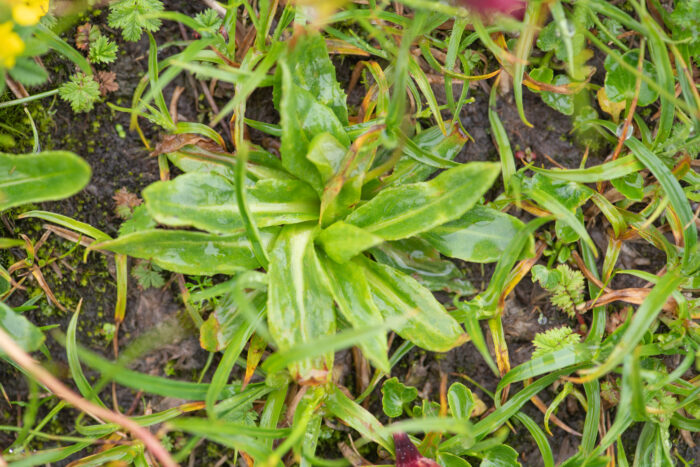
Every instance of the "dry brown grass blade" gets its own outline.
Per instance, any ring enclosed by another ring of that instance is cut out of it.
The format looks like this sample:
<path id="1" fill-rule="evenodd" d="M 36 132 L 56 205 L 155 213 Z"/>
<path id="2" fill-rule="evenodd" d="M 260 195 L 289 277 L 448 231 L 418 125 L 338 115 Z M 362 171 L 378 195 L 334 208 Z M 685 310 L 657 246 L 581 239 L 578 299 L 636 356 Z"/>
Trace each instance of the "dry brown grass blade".
<path id="1" fill-rule="evenodd" d="M 538 242 L 535 254 L 533 257 L 520 261 L 513 271 L 499 299 L 499 308 L 503 309 L 507 297 L 517 285 L 529 272 L 532 268 L 539 260 L 546 248 L 546 244 L 543 242 Z"/>
<path id="2" fill-rule="evenodd" d="M 64 228 L 49 224 L 44 224 L 43 228 L 55 234 L 60 237 L 75 243 L 78 243 L 82 246 L 86 248 L 90 246 L 95 240 L 82 234 L 78 234 L 70 230 Z M 111 254 L 111 253 L 101 250 L 95 250 L 105 254 Z"/>
<path id="3" fill-rule="evenodd" d="M 584 262 L 580 256 L 577 251 L 573 251 L 572 255 L 579 269 L 583 274 L 586 278 L 599 288 L 607 292 L 611 291 L 604 283 L 594 276 L 590 270 L 586 266 Z"/>
<path id="4" fill-rule="evenodd" d="M 581 433 L 573 429 L 560 420 L 555 414 L 550 415 L 550 420 L 557 426 L 566 432 L 573 435 L 578 437 L 582 437 Z M 544 415 L 547 410 L 547 406 L 538 396 L 534 396 L 531 401 Z"/>
<path id="5" fill-rule="evenodd" d="M 50 288 L 38 266 L 34 265 L 31 269 L 31 273 L 34 278 L 37 282 L 40 287 L 44 292 L 50 301 L 55 305 L 61 310 L 67 313 L 68 311 L 57 299 Z"/>
<path id="6" fill-rule="evenodd" d="M 58 397 L 76 408 L 93 416 L 119 425 L 131 432 L 134 436 L 142 441 L 146 447 L 161 464 L 166 467 L 174 467 L 178 465 L 163 446 L 159 442 L 152 433 L 132 420 L 122 415 L 96 405 L 79 396 L 31 358 L 32 357 L 16 344 L 12 338 L 0 327 L 0 349 L 18 365 Z"/>
<path id="7" fill-rule="evenodd" d="M 612 291 L 604 294 L 596 299 L 590 300 L 578 306 L 577 309 L 579 312 L 608 304 L 616 301 L 620 301 L 636 305 L 641 305 L 651 291 L 651 288 L 627 288 Z M 674 312 L 678 304 L 671 298 L 663 305 L 663 310 L 669 312 Z"/>

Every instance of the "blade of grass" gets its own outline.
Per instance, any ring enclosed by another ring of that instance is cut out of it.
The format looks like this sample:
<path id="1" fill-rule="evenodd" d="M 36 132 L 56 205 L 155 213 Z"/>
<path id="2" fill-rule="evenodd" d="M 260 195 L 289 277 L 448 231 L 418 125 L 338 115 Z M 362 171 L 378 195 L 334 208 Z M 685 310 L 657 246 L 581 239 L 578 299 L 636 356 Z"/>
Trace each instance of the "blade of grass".
<path id="1" fill-rule="evenodd" d="M 76 337 L 77 326 L 82 300 L 81 300 L 69 323 L 66 336 L 66 348 L 67 358 L 72 379 L 83 397 L 105 408 L 107 408 L 90 385 L 82 370 L 77 350 Z"/>
<path id="2" fill-rule="evenodd" d="M 492 85 L 489 100 L 489 108 L 488 115 L 492 133 L 500 156 L 502 176 L 506 193 L 510 193 L 511 179 L 516 171 L 515 162 L 512 149 L 504 126 L 496 110 L 497 91 L 500 83 L 500 76 L 498 76 Z M 522 117 L 524 121 L 524 114 Z"/>
<path id="3" fill-rule="evenodd" d="M 529 127 L 534 126 L 526 119 L 523 102 L 523 79 L 528 59 L 531 53 L 535 37 L 539 30 L 541 11 L 546 2 L 533 1 L 535 2 L 528 2 L 523 23 L 524 28 L 520 32 L 520 36 L 517 43 L 515 53 L 515 61 L 513 65 L 513 89 L 517 110 L 522 122 Z M 558 6 L 561 10 L 561 6 L 559 2 L 554 2 L 551 7 L 552 12 L 556 18 L 555 10 Z M 569 41 L 567 48 L 568 51 L 571 42 L 569 36 L 562 36 L 566 44 L 567 37 Z M 569 64 L 574 62 L 570 59 Z"/>
<path id="4" fill-rule="evenodd" d="M 673 269 L 665 274 L 659 281 L 649 294 L 642 305 L 636 311 L 626 331 L 605 362 L 599 366 L 589 370 L 581 370 L 582 382 L 596 379 L 612 370 L 623 361 L 626 355 L 641 341 L 669 297 L 683 280 L 683 276 L 678 269 Z"/>

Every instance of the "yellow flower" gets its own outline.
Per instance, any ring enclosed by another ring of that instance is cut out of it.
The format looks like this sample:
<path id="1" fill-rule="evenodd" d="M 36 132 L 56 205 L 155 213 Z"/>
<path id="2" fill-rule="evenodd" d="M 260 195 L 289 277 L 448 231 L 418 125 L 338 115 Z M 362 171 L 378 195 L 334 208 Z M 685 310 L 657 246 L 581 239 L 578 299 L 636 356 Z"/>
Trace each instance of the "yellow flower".
<path id="1" fill-rule="evenodd" d="M 7 21 L 7 22 L 0 24 L 0 67 L 6 68 L 10 68 L 14 67 L 16 57 L 24 51 L 25 45 L 21 38 L 16 33 L 12 31 L 13 25 L 12 21 Z"/>
<path id="2" fill-rule="evenodd" d="M 41 18 L 49 11 L 49 0 L 6 0 L 12 7 L 12 15 L 15 22 L 20 25 L 25 26 L 31 26 L 37 24 Z"/>

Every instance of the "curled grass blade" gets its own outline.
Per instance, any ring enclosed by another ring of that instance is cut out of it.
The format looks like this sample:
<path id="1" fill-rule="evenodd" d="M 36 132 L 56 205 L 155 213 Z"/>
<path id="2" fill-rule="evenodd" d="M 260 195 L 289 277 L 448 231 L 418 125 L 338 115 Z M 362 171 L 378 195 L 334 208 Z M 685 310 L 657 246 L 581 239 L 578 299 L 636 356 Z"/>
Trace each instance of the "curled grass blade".
<path id="1" fill-rule="evenodd" d="M 111 237 L 105 233 L 88 224 L 81 222 L 60 214 L 44 211 L 29 211 L 18 216 L 19 219 L 30 218 L 35 218 L 44 220 L 75 231 L 90 237 L 98 241 L 104 241 L 111 240 Z"/>
<path id="2" fill-rule="evenodd" d="M 105 408 L 107 408 L 90 385 L 83 372 L 78 354 L 76 339 L 76 332 L 80 309 L 80 304 L 70 320 L 66 335 L 66 350 L 68 363 L 72 379 L 83 397 Z"/>

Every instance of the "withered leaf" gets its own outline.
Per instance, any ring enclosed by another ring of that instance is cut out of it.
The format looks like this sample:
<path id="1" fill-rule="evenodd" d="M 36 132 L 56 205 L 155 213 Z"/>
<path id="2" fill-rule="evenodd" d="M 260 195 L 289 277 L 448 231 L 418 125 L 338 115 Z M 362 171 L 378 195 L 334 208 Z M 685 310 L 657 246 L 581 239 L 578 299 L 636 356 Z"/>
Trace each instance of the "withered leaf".
<path id="1" fill-rule="evenodd" d="M 158 143 L 153 151 L 150 155 L 153 156 L 170 153 L 177 151 L 183 147 L 189 145 L 195 145 L 203 149 L 213 152 L 223 152 L 224 150 L 220 145 L 207 138 L 194 134 L 179 134 L 175 135 L 168 135 L 164 136 L 160 143 Z"/>
<path id="2" fill-rule="evenodd" d="M 102 96 L 106 96 L 110 92 L 114 92 L 119 90 L 119 85 L 116 81 L 116 73 L 111 71 L 98 71 L 96 74 L 96 79 L 99 85 L 100 91 Z"/>

